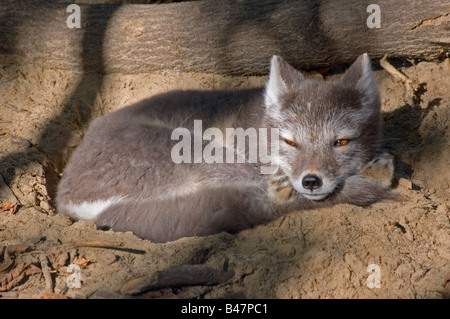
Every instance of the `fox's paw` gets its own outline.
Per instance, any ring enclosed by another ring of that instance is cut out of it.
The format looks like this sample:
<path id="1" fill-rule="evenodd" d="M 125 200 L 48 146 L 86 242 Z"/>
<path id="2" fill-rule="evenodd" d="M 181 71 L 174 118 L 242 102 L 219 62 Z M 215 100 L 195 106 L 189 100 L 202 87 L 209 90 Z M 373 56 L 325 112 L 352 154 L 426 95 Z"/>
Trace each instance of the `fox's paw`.
<path id="1" fill-rule="evenodd" d="M 384 153 L 374 159 L 361 169 L 360 174 L 361 175 L 373 181 L 378 185 L 384 188 L 388 188 L 391 187 L 392 181 L 394 174 L 394 156 L 387 153 Z"/>
<path id="2" fill-rule="evenodd" d="M 287 176 L 281 175 L 270 175 L 268 179 L 268 196 L 270 200 L 273 204 L 280 204 L 284 203 L 288 201 L 292 198 L 295 193 L 295 191 Z"/>

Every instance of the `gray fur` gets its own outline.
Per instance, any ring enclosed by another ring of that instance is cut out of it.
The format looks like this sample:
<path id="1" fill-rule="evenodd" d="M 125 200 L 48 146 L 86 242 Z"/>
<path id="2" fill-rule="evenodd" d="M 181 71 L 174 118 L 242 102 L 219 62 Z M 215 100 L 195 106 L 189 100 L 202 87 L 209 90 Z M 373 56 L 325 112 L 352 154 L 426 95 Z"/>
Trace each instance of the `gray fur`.
<path id="1" fill-rule="evenodd" d="M 156 96 L 97 119 L 91 124 L 82 142 L 72 155 L 58 187 L 56 202 L 58 210 L 73 217 L 89 216 L 91 207 L 102 207 L 94 218 L 98 227 L 109 227 L 118 231 L 131 231 L 141 237 L 157 242 L 164 242 L 187 236 L 203 236 L 224 231 L 235 232 L 267 222 L 292 211 L 344 203 L 367 205 L 386 196 L 388 189 L 385 184 L 370 178 L 370 174 L 360 173 L 370 171 L 379 150 L 381 131 L 380 105 L 378 92 L 367 55 L 362 55 L 339 81 L 331 82 L 310 79 L 295 70 L 280 57 L 273 57 L 269 80 L 266 88 L 236 91 L 178 91 Z M 209 127 L 226 128 L 278 128 L 298 145 L 293 147 L 280 140 L 279 171 L 273 175 L 261 175 L 258 163 L 185 163 L 175 164 L 170 157 L 172 147 L 178 142 L 171 140 L 171 132 L 178 127 L 184 127 L 192 131 L 195 119 L 203 120 L 203 131 Z M 324 178 L 329 187 L 326 197 L 320 200 L 309 200 L 304 195 L 298 180 L 308 172 L 315 172 Z M 284 198 L 279 190 L 269 186 L 279 179 L 285 179 L 290 195 Z M 351 139 L 350 145 L 335 148 L 332 143 L 336 138 Z M 82 208 L 81 203 L 88 203 L 83 213 L 73 212 Z"/>

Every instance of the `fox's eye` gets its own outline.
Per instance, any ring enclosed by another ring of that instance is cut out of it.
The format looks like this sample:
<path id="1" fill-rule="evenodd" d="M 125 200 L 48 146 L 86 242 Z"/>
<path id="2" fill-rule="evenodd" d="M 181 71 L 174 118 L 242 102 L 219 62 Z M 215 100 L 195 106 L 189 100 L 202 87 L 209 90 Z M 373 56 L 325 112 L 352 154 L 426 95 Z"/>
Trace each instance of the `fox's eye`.
<path id="1" fill-rule="evenodd" d="M 347 139 L 338 139 L 334 142 L 334 146 L 343 146 L 349 143 L 351 141 Z"/>
<path id="2" fill-rule="evenodd" d="M 285 143 L 293 147 L 296 147 L 297 146 L 295 142 L 292 141 L 287 139 L 283 139 Z"/>

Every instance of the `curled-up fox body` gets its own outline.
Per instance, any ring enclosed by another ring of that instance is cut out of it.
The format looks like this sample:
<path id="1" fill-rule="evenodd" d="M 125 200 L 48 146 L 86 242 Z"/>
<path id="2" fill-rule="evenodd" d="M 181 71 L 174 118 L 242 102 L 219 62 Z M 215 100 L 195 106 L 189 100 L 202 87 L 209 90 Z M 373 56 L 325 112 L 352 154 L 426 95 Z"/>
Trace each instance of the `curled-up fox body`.
<path id="1" fill-rule="evenodd" d="M 380 97 L 367 54 L 362 54 L 338 81 L 327 81 L 308 78 L 277 56 L 272 57 L 269 79 L 264 88 L 234 91 L 177 91 L 156 96 L 124 108 L 93 121 L 80 145 L 74 152 L 64 171 L 57 192 L 56 203 L 58 211 L 77 219 L 94 219 L 98 227 L 107 227 L 119 231 L 131 231 L 141 237 L 159 243 L 189 236 L 203 236 L 224 231 L 235 232 L 272 220 L 291 211 L 346 203 L 366 205 L 388 196 L 393 169 L 392 157 L 380 153 L 381 125 Z"/>

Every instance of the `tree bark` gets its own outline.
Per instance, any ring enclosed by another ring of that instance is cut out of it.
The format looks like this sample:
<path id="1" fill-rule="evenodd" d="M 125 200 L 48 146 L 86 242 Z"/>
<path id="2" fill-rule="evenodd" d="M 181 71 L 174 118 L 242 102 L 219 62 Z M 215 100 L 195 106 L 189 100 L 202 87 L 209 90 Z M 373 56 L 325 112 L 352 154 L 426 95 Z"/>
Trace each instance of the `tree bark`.
<path id="1" fill-rule="evenodd" d="M 71 13 L 66 12 L 67 4 L 50 4 L 44 0 L 24 1 L 2 0 L 0 6 L 0 65 L 14 63 L 22 64 L 37 63 L 49 68 L 74 69 L 90 72 L 109 73 L 113 72 L 130 73 L 157 71 L 191 71 L 237 75 L 267 74 L 270 57 L 275 54 L 280 55 L 296 67 L 304 70 L 321 68 L 352 62 L 358 55 L 367 52 L 371 58 L 379 59 L 385 54 L 391 57 L 406 57 L 430 60 L 447 57 L 450 40 L 450 2 L 438 0 L 376 0 L 381 10 L 381 28 L 368 28 L 366 21 L 370 14 L 366 10 L 373 0 L 319 0 L 285 1 L 280 0 L 240 1 L 221 0 L 152 5 L 81 5 L 81 28 L 68 29 L 66 22 Z"/>

